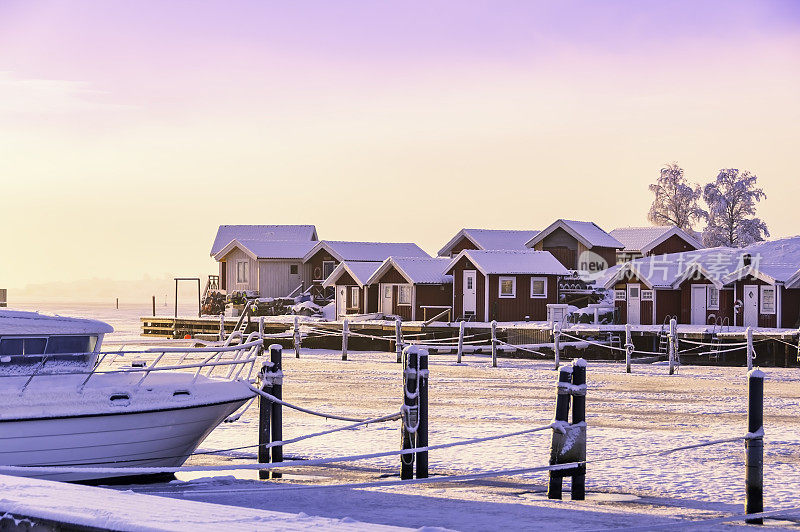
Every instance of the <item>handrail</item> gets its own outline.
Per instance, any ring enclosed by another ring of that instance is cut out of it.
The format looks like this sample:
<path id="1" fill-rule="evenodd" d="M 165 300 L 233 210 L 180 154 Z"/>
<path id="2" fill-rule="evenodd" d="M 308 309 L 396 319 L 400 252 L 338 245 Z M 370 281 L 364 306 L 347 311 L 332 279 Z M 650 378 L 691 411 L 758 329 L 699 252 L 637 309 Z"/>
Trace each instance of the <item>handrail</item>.
<path id="1" fill-rule="evenodd" d="M 288 293 L 286 297 L 294 297 L 299 290 L 301 294 L 302 292 L 304 287 L 304 283 L 301 283 L 300 285 L 295 288 L 295 289 Z"/>
<path id="2" fill-rule="evenodd" d="M 448 308 L 431 318 L 423 322 L 423 326 L 428 326 L 439 318 L 451 312 L 451 310 L 448 306 Z"/>

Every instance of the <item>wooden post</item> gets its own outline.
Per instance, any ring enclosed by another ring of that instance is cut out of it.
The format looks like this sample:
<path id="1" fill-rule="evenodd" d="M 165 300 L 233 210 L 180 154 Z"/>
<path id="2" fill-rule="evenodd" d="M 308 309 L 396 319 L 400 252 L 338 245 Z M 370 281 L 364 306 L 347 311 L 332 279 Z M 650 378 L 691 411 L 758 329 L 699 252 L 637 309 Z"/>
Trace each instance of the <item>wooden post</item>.
<path id="1" fill-rule="evenodd" d="M 675 318 L 670 319 L 669 334 L 669 375 L 673 375 L 674 373 L 675 360 L 676 330 L 677 323 Z"/>
<path id="2" fill-rule="evenodd" d="M 261 316 L 258 319 L 258 329 L 259 337 L 263 342 L 264 332 L 264 318 L 265 317 Z"/>
<path id="3" fill-rule="evenodd" d="M 349 329 L 349 321 L 345 318 L 342 324 L 342 360 L 345 361 L 347 360 L 348 341 Z"/>
<path id="4" fill-rule="evenodd" d="M 272 395 L 281 401 L 282 397 L 282 346 L 278 344 L 273 344 L 269 346 L 272 378 Z M 282 432 L 282 405 L 278 403 L 270 402 L 271 414 L 271 443 L 283 441 Z M 271 463 L 283 462 L 282 446 L 275 446 L 271 448 Z M 281 478 L 282 474 L 274 470 L 270 470 L 271 478 Z M 263 326 L 263 316 L 259 321 L 261 326 Z"/>
<path id="5" fill-rule="evenodd" d="M 560 340 L 561 328 L 559 323 L 555 323 L 553 329 L 553 344 L 555 365 L 555 369 L 558 370 L 560 365 Z"/>
<path id="6" fill-rule="evenodd" d="M 296 358 L 300 358 L 301 340 L 302 342 L 301 335 L 299 325 L 299 317 L 295 315 L 294 320 L 293 335 L 294 347 Z"/>
<path id="7" fill-rule="evenodd" d="M 118 311 L 119 307 L 119 299 L 117 296 L 116 301 L 116 308 Z"/>
<path id="8" fill-rule="evenodd" d="M 494 319 L 491 323 L 491 349 L 492 363 L 492 367 L 497 367 L 497 333 L 496 331 L 497 323 Z"/>
<path id="9" fill-rule="evenodd" d="M 752 370 L 753 368 L 754 351 L 753 342 L 752 328 L 748 327 L 746 331 L 747 355 L 747 365 L 748 371 Z"/>
<path id="10" fill-rule="evenodd" d="M 572 366 L 564 366 L 559 368 L 558 391 L 555 412 L 554 421 L 566 423 L 568 420 L 570 405 L 570 391 L 567 385 L 571 384 L 572 376 Z M 547 495 L 549 499 L 561 499 L 562 495 L 563 475 L 558 471 L 549 471 L 549 482 Z M 559 449 L 557 445 L 557 434 L 558 430 L 554 427 L 551 448 L 550 464 L 554 465 L 558 463 Z"/>
<path id="11" fill-rule="evenodd" d="M 421 348 L 418 353 L 419 381 L 419 425 L 417 431 L 417 437 L 416 441 L 417 447 L 427 447 L 429 443 L 428 436 L 428 362 L 429 354 L 427 349 Z M 428 451 L 416 452 L 416 478 L 426 478 L 429 476 L 428 467 Z"/>
<path id="12" fill-rule="evenodd" d="M 395 346 L 397 359 L 397 363 L 401 363 L 402 361 L 403 346 L 402 333 L 402 327 L 400 319 L 395 320 Z"/>
<path id="13" fill-rule="evenodd" d="M 418 378 L 418 361 L 419 347 L 411 345 L 403 351 L 403 394 L 404 402 L 402 410 L 402 425 L 401 430 L 402 450 L 415 448 L 415 438 L 419 422 L 418 392 L 417 388 Z M 404 480 L 413 478 L 415 457 L 413 453 L 401 455 L 401 471 L 400 478 Z"/>
<path id="14" fill-rule="evenodd" d="M 625 347 L 626 359 L 626 372 L 631 374 L 631 358 L 634 347 L 632 342 L 631 331 L 631 325 L 627 323 L 625 327 L 626 341 Z"/>
<path id="15" fill-rule="evenodd" d="M 797 363 L 800 364 L 800 329 L 798 329 L 798 336 L 797 355 Z"/>
<path id="16" fill-rule="evenodd" d="M 586 429 L 585 425 L 586 399 L 586 360 L 579 358 L 573 361 L 572 372 L 572 382 L 573 386 L 572 399 L 572 420 L 573 430 L 579 430 L 582 436 L 578 439 L 574 445 L 578 448 L 579 461 L 586 461 Z M 577 467 L 572 474 L 571 493 L 572 500 L 585 500 L 585 484 L 586 464 L 584 463 Z"/>
<path id="17" fill-rule="evenodd" d="M 750 514 L 763 512 L 763 438 L 764 434 L 763 423 L 763 392 L 765 375 L 760 369 L 753 369 L 748 374 L 748 432 L 745 442 L 746 455 L 745 460 L 746 474 L 745 513 Z M 748 524 L 763 524 L 763 518 L 759 517 L 745 520 Z"/>
<path id="18" fill-rule="evenodd" d="M 461 364 L 462 360 L 464 339 L 465 323 L 463 320 L 459 322 L 459 332 L 457 354 L 457 363 Z M 800 359 L 800 353 L 797 358 Z M 800 349 L 800 347 L 797 348 Z"/>
<path id="19" fill-rule="evenodd" d="M 258 463 L 269 463 L 271 454 L 270 448 L 266 447 L 271 441 L 271 400 L 259 395 L 258 399 L 259 413 L 258 438 Z M 272 363 L 269 361 L 263 361 L 259 374 L 260 388 L 264 393 L 272 394 L 273 390 L 272 380 L 270 375 Z M 269 470 L 259 470 L 259 479 L 264 480 L 269 478 Z"/>
<path id="20" fill-rule="evenodd" d="M 152 298 L 152 314 L 155 318 L 156 312 L 156 296 L 153 295 Z"/>
<path id="21" fill-rule="evenodd" d="M 226 334 L 224 317 L 224 313 L 221 313 L 220 316 L 219 340 L 222 342 L 225 340 Z"/>

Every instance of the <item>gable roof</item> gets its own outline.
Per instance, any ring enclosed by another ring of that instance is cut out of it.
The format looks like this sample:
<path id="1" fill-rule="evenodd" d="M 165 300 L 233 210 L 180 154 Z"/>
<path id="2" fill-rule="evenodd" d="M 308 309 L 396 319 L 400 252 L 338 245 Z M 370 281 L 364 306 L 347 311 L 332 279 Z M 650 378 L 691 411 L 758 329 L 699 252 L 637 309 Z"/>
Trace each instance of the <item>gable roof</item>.
<path id="1" fill-rule="evenodd" d="M 527 242 L 538 234 L 538 231 L 532 230 L 508 230 L 486 229 L 471 229 L 463 228 L 438 252 L 438 256 L 445 256 L 449 255 L 452 249 L 462 238 L 466 238 L 475 245 L 478 249 L 487 250 L 501 250 L 524 249 Z"/>
<path id="2" fill-rule="evenodd" d="M 322 284 L 323 287 L 327 287 L 334 286 L 336 282 L 344 273 L 348 273 L 362 289 L 367 283 L 370 278 L 381 265 L 383 263 L 375 262 L 353 261 L 354 262 L 343 261 L 338 264 L 327 278 Z"/>
<path id="3" fill-rule="evenodd" d="M 315 244 L 315 242 L 309 241 L 271 241 L 249 240 L 233 240 L 214 255 L 215 259 L 220 260 L 230 253 L 235 248 L 239 248 L 249 256 L 255 260 L 262 259 L 287 259 L 302 260 L 305 255 Z"/>
<path id="4" fill-rule="evenodd" d="M 559 219 L 539 233 L 527 242 L 526 246 L 529 248 L 540 242 L 551 233 L 560 228 L 564 230 L 585 246 L 590 249 L 594 247 L 605 247 L 623 249 L 624 245 L 593 222 L 578 221 Z"/>
<path id="5" fill-rule="evenodd" d="M 450 264 L 450 259 L 442 257 L 437 258 L 423 257 L 388 257 L 380 266 L 369 279 L 368 284 L 374 284 L 387 272 L 393 267 L 411 284 L 445 284 L 452 283 L 452 276 L 445 274 L 445 268 Z"/>
<path id="6" fill-rule="evenodd" d="M 233 240 L 288 241 L 317 241 L 317 233 L 314 225 L 220 225 L 209 255 L 214 256 Z"/>
<path id="7" fill-rule="evenodd" d="M 609 234 L 624 245 L 623 251 L 628 252 L 637 252 L 646 254 L 672 236 L 677 236 L 685 241 L 695 249 L 700 249 L 704 247 L 698 240 L 675 225 L 668 226 L 629 227 L 613 229 Z"/>
<path id="8" fill-rule="evenodd" d="M 455 265 L 462 257 L 466 257 L 479 270 L 485 275 L 498 274 L 526 274 L 559 275 L 565 276 L 571 274 L 549 251 L 519 250 L 464 250 L 452 259 L 444 272 L 450 272 Z"/>
<path id="9" fill-rule="evenodd" d="M 330 241 L 324 240 L 316 243 L 310 251 L 304 256 L 304 261 L 307 261 L 323 248 L 339 261 L 359 261 L 382 262 L 390 256 L 429 257 L 419 246 L 413 243 L 360 242 L 340 241 Z"/>

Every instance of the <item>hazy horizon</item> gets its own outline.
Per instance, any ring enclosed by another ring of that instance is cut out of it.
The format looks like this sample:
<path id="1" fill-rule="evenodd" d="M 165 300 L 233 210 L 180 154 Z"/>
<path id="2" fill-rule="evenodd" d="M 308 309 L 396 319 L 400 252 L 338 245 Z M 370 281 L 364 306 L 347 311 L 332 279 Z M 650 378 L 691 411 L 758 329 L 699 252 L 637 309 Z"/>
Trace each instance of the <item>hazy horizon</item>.
<path id="1" fill-rule="evenodd" d="M 758 207 L 774 238 L 800 234 L 794 211 L 800 162 L 795 155 L 800 118 L 800 3 L 786 1 L 564 2 L 273 2 L 36 1 L 4 0 L 0 5 L 0 172 L 4 200 L 0 233 L 6 256 L 0 263 L 0 288 L 21 289 L 27 286 L 92 279 L 129 280 L 208 275 L 217 269 L 208 252 L 219 224 L 316 224 L 320 239 L 411 241 L 433 254 L 462 227 L 542 229 L 557 218 L 592 220 L 604 228 L 644 225 L 652 197 L 647 189 L 664 163 L 679 162 L 692 182 L 708 183 L 722 167 L 738 167 L 755 173 L 768 198 Z"/>

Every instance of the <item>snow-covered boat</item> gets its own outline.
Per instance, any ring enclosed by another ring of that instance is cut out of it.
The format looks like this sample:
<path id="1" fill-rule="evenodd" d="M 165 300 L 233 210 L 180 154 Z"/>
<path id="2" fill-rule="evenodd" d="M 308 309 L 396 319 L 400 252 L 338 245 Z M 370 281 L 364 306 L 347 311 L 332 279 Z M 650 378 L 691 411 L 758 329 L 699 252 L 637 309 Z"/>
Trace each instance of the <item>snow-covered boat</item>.
<path id="1" fill-rule="evenodd" d="M 247 385 L 262 343 L 256 334 L 222 346 L 198 348 L 167 348 L 143 351 L 101 351 L 103 336 L 113 330 L 108 324 L 98 321 L 0 309 L 0 465 L 27 466 L 143 467 L 179 467 L 215 427 L 254 395 Z M 73 472 L 39 473 L 33 471 L 3 473 L 71 481 L 120 476 Z"/>

